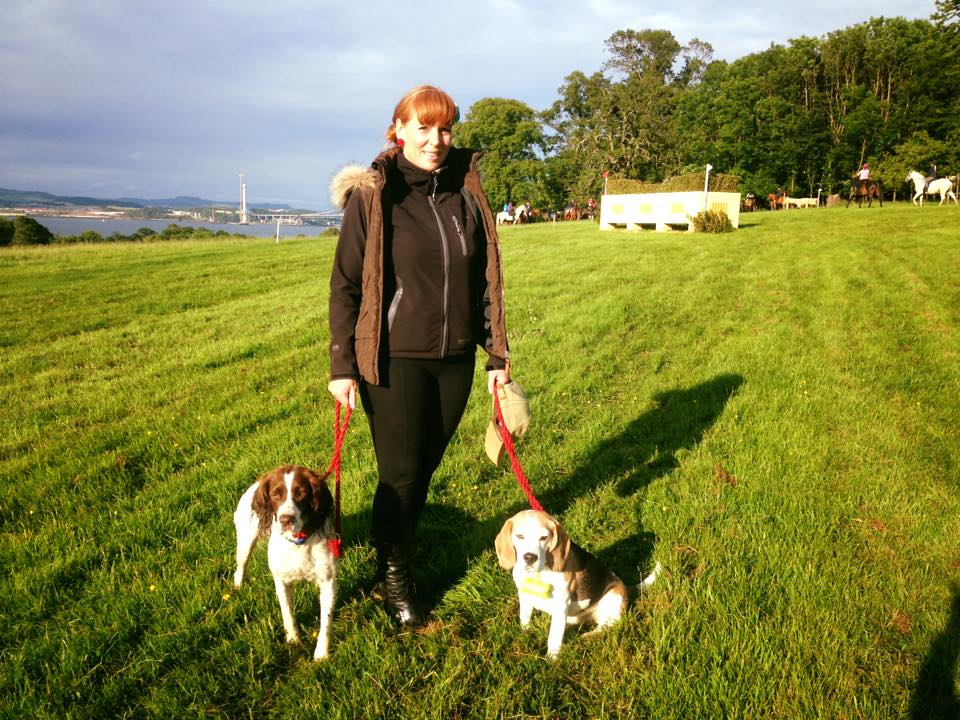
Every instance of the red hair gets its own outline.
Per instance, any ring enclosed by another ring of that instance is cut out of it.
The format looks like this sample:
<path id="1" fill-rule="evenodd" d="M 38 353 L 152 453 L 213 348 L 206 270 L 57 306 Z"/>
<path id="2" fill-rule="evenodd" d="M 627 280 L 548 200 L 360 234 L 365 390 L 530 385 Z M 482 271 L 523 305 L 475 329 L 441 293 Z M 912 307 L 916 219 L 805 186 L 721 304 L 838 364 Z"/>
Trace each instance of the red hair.
<path id="1" fill-rule="evenodd" d="M 394 108 L 393 119 L 385 135 L 389 142 L 396 144 L 397 140 L 395 127 L 398 119 L 401 123 L 405 123 L 415 116 L 424 124 L 430 126 L 435 125 L 450 126 L 459 119 L 459 110 L 451 97 L 441 89 L 428 85 L 420 85 L 407 92 Z"/>

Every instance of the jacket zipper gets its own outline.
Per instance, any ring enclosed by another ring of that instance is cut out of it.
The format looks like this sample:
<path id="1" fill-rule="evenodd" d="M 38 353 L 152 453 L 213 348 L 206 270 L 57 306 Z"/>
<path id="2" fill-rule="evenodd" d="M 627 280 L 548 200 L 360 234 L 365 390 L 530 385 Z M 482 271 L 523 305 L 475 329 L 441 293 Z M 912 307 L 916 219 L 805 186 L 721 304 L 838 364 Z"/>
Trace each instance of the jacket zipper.
<path id="1" fill-rule="evenodd" d="M 394 294 L 393 298 L 389 307 L 387 316 L 388 324 L 388 333 L 392 328 L 395 318 L 403 293 L 402 279 L 397 275 L 397 289 Z"/>
<path id="2" fill-rule="evenodd" d="M 451 218 L 457 232 L 460 242 L 461 251 L 463 256 L 466 257 L 468 253 L 464 234 L 456 214 L 451 214 Z"/>
<path id="3" fill-rule="evenodd" d="M 427 195 L 428 203 L 432 211 L 439 229 L 443 254 L 443 292 L 442 315 L 442 333 L 440 353 L 439 358 L 446 357 L 448 342 L 449 286 L 450 256 L 448 238 L 436 207 L 435 196 L 437 185 L 437 176 L 432 177 L 433 186 L 432 192 Z"/>

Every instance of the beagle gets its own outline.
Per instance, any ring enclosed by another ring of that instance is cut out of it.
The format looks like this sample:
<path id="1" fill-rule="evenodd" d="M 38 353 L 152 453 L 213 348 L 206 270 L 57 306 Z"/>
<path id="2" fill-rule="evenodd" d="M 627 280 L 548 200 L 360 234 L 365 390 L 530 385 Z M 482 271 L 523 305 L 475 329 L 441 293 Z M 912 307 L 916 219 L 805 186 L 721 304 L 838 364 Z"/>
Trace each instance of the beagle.
<path id="1" fill-rule="evenodd" d="M 548 657 L 555 658 L 560 649 L 566 624 L 593 623 L 598 630 L 619 621 L 627 600 L 627 588 L 620 578 L 604 567 L 596 557 L 573 542 L 554 517 L 543 511 L 526 510 L 518 513 L 505 522 L 494 543 L 500 567 L 511 571 L 519 594 L 519 618 L 522 627 L 528 626 L 534 608 L 547 613 L 551 616 L 547 647 Z M 643 582 L 641 587 L 650 587 L 660 566 Z"/>

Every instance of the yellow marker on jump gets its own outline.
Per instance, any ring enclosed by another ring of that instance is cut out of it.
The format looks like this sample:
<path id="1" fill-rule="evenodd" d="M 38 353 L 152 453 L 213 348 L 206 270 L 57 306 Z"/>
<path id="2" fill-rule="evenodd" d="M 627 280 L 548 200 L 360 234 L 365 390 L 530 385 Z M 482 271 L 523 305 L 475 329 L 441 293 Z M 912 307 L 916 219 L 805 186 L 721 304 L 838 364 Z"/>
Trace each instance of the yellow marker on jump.
<path id="1" fill-rule="evenodd" d="M 533 595 L 545 599 L 549 599 L 552 595 L 552 585 L 541 580 L 539 572 L 534 575 L 526 576 L 520 588 L 520 592 Z"/>

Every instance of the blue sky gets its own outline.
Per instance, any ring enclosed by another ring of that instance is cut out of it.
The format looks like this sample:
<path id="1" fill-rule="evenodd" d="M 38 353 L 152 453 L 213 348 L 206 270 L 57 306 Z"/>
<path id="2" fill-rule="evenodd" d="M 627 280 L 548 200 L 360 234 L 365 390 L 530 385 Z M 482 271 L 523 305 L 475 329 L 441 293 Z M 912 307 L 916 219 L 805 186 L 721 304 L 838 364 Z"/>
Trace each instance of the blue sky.
<path id="1" fill-rule="evenodd" d="M 317 210 L 330 207 L 327 186 L 336 169 L 349 162 L 367 163 L 380 149 L 395 101 L 412 85 L 431 82 L 449 91 L 464 111 L 484 96 L 516 98 L 539 110 L 553 103 L 565 76 L 575 70 L 593 73 L 604 61 L 604 41 L 618 29 L 669 29 L 682 45 L 695 37 L 713 45 L 716 58 L 731 60 L 804 35 L 818 37 L 877 16 L 926 18 L 934 11 L 933 1 L 881 0 L 818 0 L 778 2 L 688 0 L 683 3 L 617 0 L 535 0 L 450 0 L 446 3 L 322 0 L 170 0 L 148 3 L 137 0 L 0 0 L 0 187 L 74 195 L 157 198 L 186 194 L 221 200 L 239 200 L 239 173 L 244 173 L 250 203 L 284 202 Z"/>

